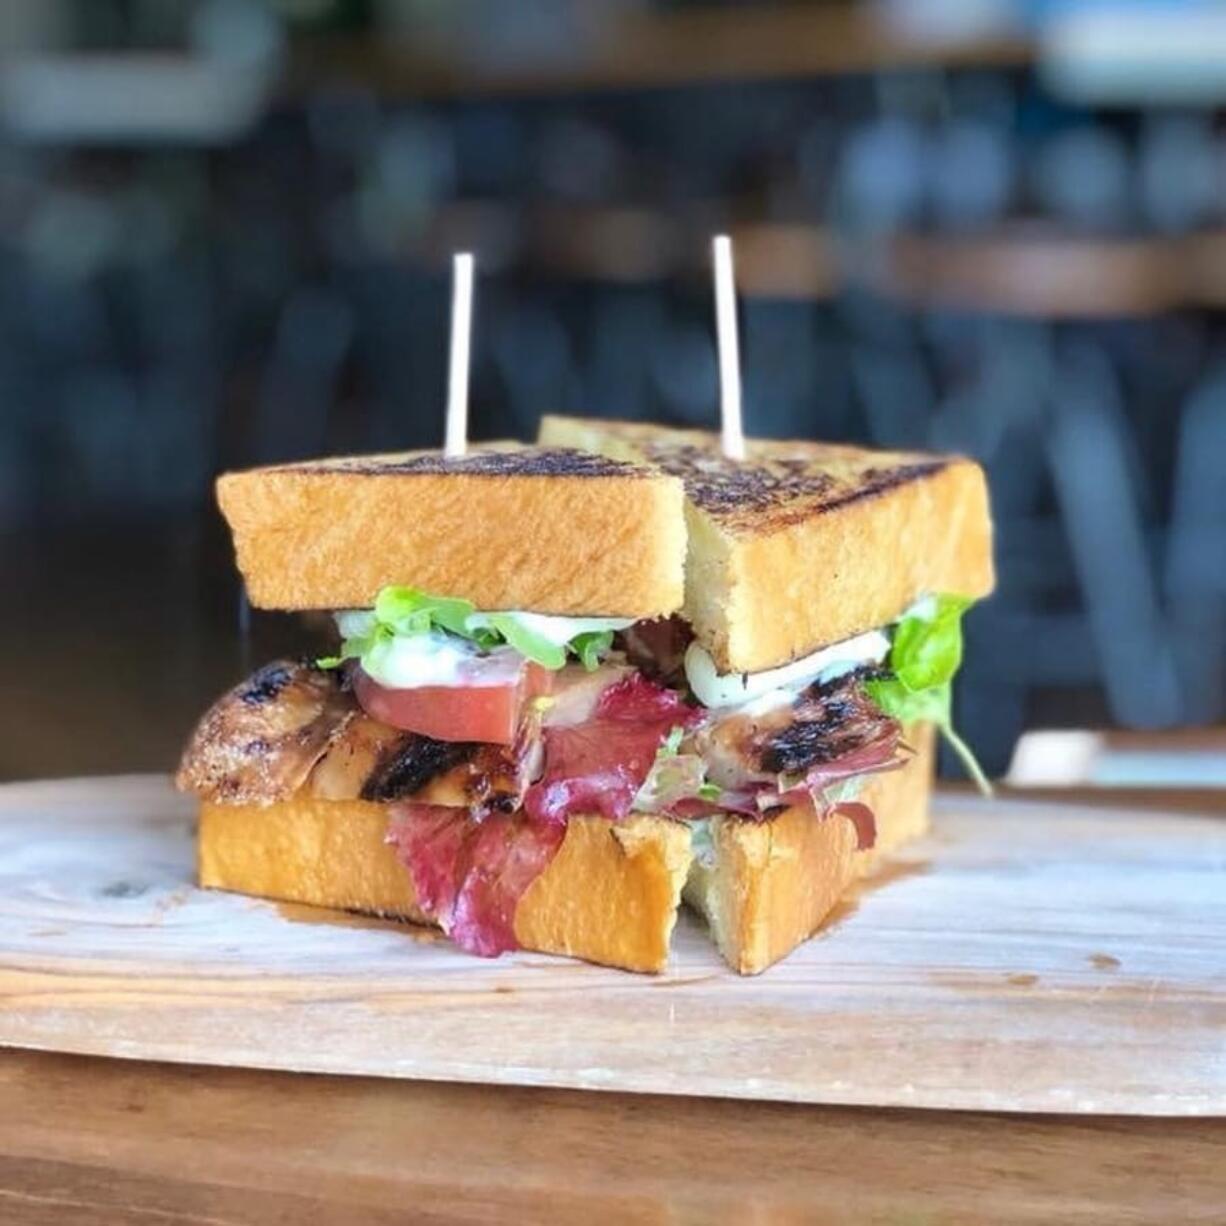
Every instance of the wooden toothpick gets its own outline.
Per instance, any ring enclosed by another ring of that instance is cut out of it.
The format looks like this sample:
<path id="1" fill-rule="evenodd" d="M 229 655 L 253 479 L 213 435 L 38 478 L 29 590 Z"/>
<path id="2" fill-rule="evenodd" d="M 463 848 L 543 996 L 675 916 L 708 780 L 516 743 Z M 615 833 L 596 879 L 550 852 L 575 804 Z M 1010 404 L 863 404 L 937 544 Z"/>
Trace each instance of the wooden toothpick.
<path id="1" fill-rule="evenodd" d="M 467 446 L 468 396 L 470 361 L 474 265 L 473 254 L 465 252 L 454 255 L 449 367 L 444 452 L 445 456 L 461 456 L 465 454 Z"/>
<path id="2" fill-rule="evenodd" d="M 721 441 L 724 457 L 742 461 L 746 456 L 742 422 L 742 404 L 737 325 L 735 280 L 731 240 L 726 234 L 714 237 L 712 246 L 715 286 L 717 337 L 720 379 Z"/>

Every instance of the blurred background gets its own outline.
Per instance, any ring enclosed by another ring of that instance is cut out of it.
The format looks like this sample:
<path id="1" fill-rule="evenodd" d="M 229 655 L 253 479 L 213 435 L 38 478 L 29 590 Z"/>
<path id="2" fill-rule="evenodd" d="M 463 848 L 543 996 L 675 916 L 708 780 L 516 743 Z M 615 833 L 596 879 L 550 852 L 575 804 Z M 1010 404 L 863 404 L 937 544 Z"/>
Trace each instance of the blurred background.
<path id="1" fill-rule="evenodd" d="M 227 539 L 212 505 L 210 479 L 223 468 L 339 451 L 438 446 L 441 436 L 451 251 L 470 246 L 478 255 L 473 436 L 531 438 L 545 410 L 714 426 L 718 409 L 707 242 L 721 228 L 734 234 L 741 300 L 746 429 L 754 434 L 963 450 L 988 466 L 998 525 L 1000 592 L 971 618 L 958 722 L 993 772 L 1005 771 L 1027 729 L 1120 729 L 1107 738 L 1045 732 L 1099 769 L 1159 780 L 1167 766 L 1103 766 L 1102 746 L 1168 728 L 1214 746 L 1226 702 L 1226 7 L 1189 0 L 0 0 L 0 631 L 5 645 L 0 778 L 168 767 L 201 708 L 251 664 L 301 632 L 294 621 L 243 611 Z M 1222 756 L 1206 749 L 1191 768 L 1196 782 L 1226 782 Z M 1021 754 L 1041 776 L 1051 757 Z"/>

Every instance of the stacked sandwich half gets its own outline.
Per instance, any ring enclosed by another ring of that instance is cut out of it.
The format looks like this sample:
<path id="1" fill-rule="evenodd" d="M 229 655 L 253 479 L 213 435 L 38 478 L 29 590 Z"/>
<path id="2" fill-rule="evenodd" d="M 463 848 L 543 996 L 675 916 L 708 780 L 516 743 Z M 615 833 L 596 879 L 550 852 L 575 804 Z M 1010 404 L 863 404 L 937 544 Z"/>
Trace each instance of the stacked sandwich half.
<path id="1" fill-rule="evenodd" d="M 727 962 L 743 974 L 763 970 L 813 933 L 850 882 L 881 852 L 925 829 L 933 725 L 950 734 L 949 682 L 960 661 L 962 610 L 992 588 L 991 531 L 983 473 L 967 460 L 795 443 L 752 443 L 745 463 L 723 460 L 712 435 L 552 417 L 544 422 L 540 447 L 478 451 L 454 460 L 427 453 L 294 464 L 222 477 L 217 488 L 252 602 L 261 608 L 334 611 L 340 646 L 322 660 L 274 662 L 224 696 L 204 717 L 183 756 L 178 783 L 200 797 L 199 873 L 205 886 L 439 924 L 461 947 L 486 956 L 522 947 L 648 972 L 663 969 L 681 895 L 704 914 Z"/>

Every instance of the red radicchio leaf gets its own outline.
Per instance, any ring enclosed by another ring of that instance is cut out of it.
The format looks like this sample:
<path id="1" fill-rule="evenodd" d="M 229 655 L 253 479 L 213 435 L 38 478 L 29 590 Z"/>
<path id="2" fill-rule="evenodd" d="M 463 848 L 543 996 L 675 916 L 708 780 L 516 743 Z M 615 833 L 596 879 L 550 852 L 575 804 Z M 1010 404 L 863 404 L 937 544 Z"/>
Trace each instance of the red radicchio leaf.
<path id="1" fill-rule="evenodd" d="M 418 905 L 429 916 L 439 921 L 445 931 L 449 927 L 459 886 L 457 868 L 465 843 L 467 811 L 443 806 L 402 804 L 393 806 L 386 838 L 410 873 Z"/>
<path id="2" fill-rule="evenodd" d="M 756 798 L 763 785 L 750 785 L 739 790 L 723 790 L 717 799 L 708 800 L 698 797 L 687 797 L 673 803 L 665 810 L 669 816 L 682 820 L 695 820 L 732 813 L 761 821 L 765 816 Z"/>
<path id="3" fill-rule="evenodd" d="M 514 915 L 520 899 L 537 877 L 547 868 L 565 835 L 565 826 L 527 821 L 522 816 L 497 813 L 478 819 L 461 809 L 439 806 L 406 804 L 393 806 L 388 838 L 411 875 L 419 905 L 459 946 L 469 952 L 488 957 L 519 948 L 514 931 Z"/>
<path id="4" fill-rule="evenodd" d="M 635 797 L 651 769 L 662 741 L 675 726 L 687 727 L 702 715 L 699 710 L 687 705 L 679 695 L 635 673 L 602 692 L 592 719 L 575 726 L 544 729 L 545 764 L 541 779 L 529 788 L 524 799 L 524 812 L 542 822 L 561 823 L 576 813 L 597 814 L 614 821 L 627 817 Z"/>
<path id="5" fill-rule="evenodd" d="M 823 821 L 836 816 L 845 817 L 853 823 L 857 837 L 857 850 L 871 849 L 876 843 L 876 820 L 871 808 L 860 802 L 850 801 L 838 802 L 830 806 L 822 806 L 819 797 L 801 790 L 776 797 L 779 803 L 787 805 L 813 804 L 815 820 Z M 695 820 L 732 813 L 756 821 L 769 820 L 770 810 L 761 808 L 748 792 L 725 792 L 716 803 L 695 798 L 683 800 L 670 807 L 669 814 L 682 820 Z"/>
<path id="6" fill-rule="evenodd" d="M 679 693 L 649 680 L 640 673 L 633 673 L 605 690 L 598 701 L 595 714 L 597 719 L 632 722 L 661 722 L 667 724 L 666 732 L 674 726 L 688 727 L 703 717 L 702 709 L 687 704 Z"/>
<path id="7" fill-rule="evenodd" d="M 634 798 L 650 770 L 663 737 L 667 735 L 670 724 L 634 724 L 598 719 L 573 727 L 544 730 L 545 766 L 542 778 L 526 791 L 523 811 L 543 822 L 561 823 L 574 813 L 594 813 L 616 821 L 628 816 Z"/>
<path id="8" fill-rule="evenodd" d="M 835 803 L 823 817 L 828 818 L 838 816 L 844 817 L 851 821 L 855 829 L 857 837 L 857 850 L 869 850 L 875 845 L 877 831 L 875 817 L 869 806 L 859 802 L 848 801 Z"/>

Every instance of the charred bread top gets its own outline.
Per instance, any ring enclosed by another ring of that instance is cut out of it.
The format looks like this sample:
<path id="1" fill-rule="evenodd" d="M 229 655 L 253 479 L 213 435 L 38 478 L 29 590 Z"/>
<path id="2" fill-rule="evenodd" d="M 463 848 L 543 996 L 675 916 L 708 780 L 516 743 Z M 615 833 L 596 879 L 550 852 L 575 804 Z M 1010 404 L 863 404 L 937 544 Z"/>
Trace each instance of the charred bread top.
<path id="1" fill-rule="evenodd" d="M 564 615 L 600 615 L 648 618 L 670 614 L 682 606 L 685 545 L 682 482 L 675 476 L 574 449 L 478 450 L 454 459 L 432 452 L 350 457 L 289 464 L 221 475 L 216 484 L 218 503 L 233 533 L 237 562 L 254 606 L 286 610 L 369 607 L 384 584 L 408 584 L 433 593 L 466 598 L 482 609 L 521 609 Z"/>
<path id="2" fill-rule="evenodd" d="M 736 463 L 721 456 L 717 434 L 632 423 L 545 417 L 539 434 L 542 445 L 582 447 L 613 458 L 645 462 L 684 480 L 688 533 L 684 614 L 722 672 L 754 672 L 784 664 L 817 649 L 889 623 L 922 595 L 947 592 L 978 598 L 994 587 L 991 521 L 985 477 L 979 465 L 964 457 L 883 451 L 812 442 L 747 441 L 747 460 Z"/>

